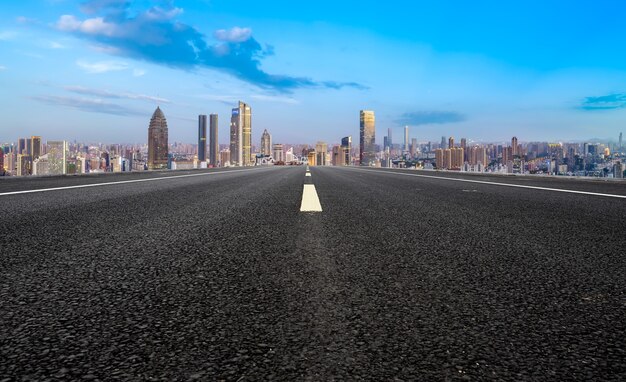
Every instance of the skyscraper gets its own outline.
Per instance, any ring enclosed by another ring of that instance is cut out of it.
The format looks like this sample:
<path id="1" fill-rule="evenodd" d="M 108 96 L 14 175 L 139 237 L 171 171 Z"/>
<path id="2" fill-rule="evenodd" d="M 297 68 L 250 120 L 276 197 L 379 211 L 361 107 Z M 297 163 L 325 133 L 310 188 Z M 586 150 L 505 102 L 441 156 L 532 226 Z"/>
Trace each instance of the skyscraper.
<path id="1" fill-rule="evenodd" d="M 275 162 L 284 162 L 285 160 L 284 149 L 284 145 L 282 144 L 273 144 L 272 148 L 273 150 L 273 158 Z"/>
<path id="2" fill-rule="evenodd" d="M 342 160 L 340 165 L 344 166 L 348 166 L 351 165 L 352 147 L 352 139 L 351 135 L 346 137 L 342 138 L 341 142 Z M 390 138 L 388 136 L 388 142 L 390 142 Z M 389 129 L 389 133 L 391 133 L 391 130 Z"/>
<path id="3" fill-rule="evenodd" d="M 375 118 L 374 111 L 360 110 L 360 166 L 373 166 L 375 159 Z"/>
<path id="4" fill-rule="evenodd" d="M 251 154 L 251 110 L 250 106 L 240 101 L 239 100 L 238 108 L 233 108 L 231 118 L 230 144 L 231 158 L 231 164 L 239 166 L 253 165 Z"/>
<path id="5" fill-rule="evenodd" d="M 412 158 L 416 157 L 417 153 L 417 140 L 416 138 L 412 138 L 411 141 L 410 150 L 410 154 Z"/>
<path id="6" fill-rule="evenodd" d="M 327 148 L 327 143 L 319 141 L 316 144 L 316 154 L 317 156 L 316 161 L 318 166 L 323 166 L 327 165 L 326 160 L 327 153 L 328 149 Z"/>
<path id="7" fill-rule="evenodd" d="M 200 162 L 206 162 L 207 158 L 206 154 L 207 138 L 207 115 L 199 115 L 198 120 L 198 150 L 197 148 L 198 160 Z"/>
<path id="8" fill-rule="evenodd" d="M 272 155 L 272 145 L 271 136 L 267 130 L 265 128 L 261 138 L 261 154 L 266 155 Z"/>
<path id="9" fill-rule="evenodd" d="M 406 126 L 404 128 L 404 147 L 403 151 L 406 152 L 410 151 L 409 150 L 409 128 L 410 127 Z"/>
<path id="10" fill-rule="evenodd" d="M 167 168 L 168 158 L 168 130 L 166 118 L 160 108 L 161 107 L 157 107 L 151 118 L 148 131 L 148 169 L 150 170 Z"/>
<path id="11" fill-rule="evenodd" d="M 18 141 L 17 152 L 18 156 L 20 154 L 26 154 L 26 139 L 22 138 L 19 138 Z"/>
<path id="12" fill-rule="evenodd" d="M 39 136 L 32 136 L 30 140 L 31 142 L 31 147 L 30 149 L 31 157 L 33 161 L 41 156 L 41 137 Z"/>
<path id="13" fill-rule="evenodd" d="M 513 156 L 517 156 L 519 155 L 518 148 L 518 141 L 517 137 L 513 136 L 511 142 L 512 154 Z"/>
<path id="14" fill-rule="evenodd" d="M 619 145 L 620 151 L 623 147 L 622 142 L 623 144 L 622 137 L 622 132 L 620 132 L 619 137 Z"/>
<path id="15" fill-rule="evenodd" d="M 210 128 L 209 137 L 209 161 L 212 166 L 217 167 L 218 165 L 220 154 L 219 154 L 218 131 L 218 114 L 210 114 L 209 119 Z"/>
<path id="16" fill-rule="evenodd" d="M 448 140 L 448 148 L 450 149 L 454 148 L 454 137 L 452 136 L 450 136 Z"/>
<path id="17" fill-rule="evenodd" d="M 447 137 L 443 136 L 441 138 L 440 148 L 443 149 L 447 148 L 446 147 L 446 138 Z"/>
<path id="18" fill-rule="evenodd" d="M 47 154 L 48 160 L 48 173 L 51 175 L 63 175 L 67 173 L 68 144 L 66 141 L 48 141 L 47 144 L 48 150 Z"/>
<path id="19" fill-rule="evenodd" d="M 393 145 L 392 138 L 392 129 L 390 128 L 388 128 L 387 140 L 388 146 L 391 150 L 392 148 L 392 143 Z"/>

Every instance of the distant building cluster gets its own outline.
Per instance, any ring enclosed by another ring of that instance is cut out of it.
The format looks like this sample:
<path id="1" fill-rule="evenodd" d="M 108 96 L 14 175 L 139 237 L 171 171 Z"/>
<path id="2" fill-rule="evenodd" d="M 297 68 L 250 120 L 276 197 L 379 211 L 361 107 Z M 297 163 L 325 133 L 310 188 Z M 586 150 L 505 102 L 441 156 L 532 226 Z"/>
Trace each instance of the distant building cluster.
<path id="1" fill-rule="evenodd" d="M 218 114 L 198 115 L 197 144 L 170 142 L 167 120 L 161 108 L 157 107 L 149 120 L 147 144 L 132 145 L 116 144 L 86 144 L 56 140 L 43 141 L 41 136 L 19 138 L 17 142 L 0 145 L 0 175 L 10 176 L 79 174 L 98 172 L 116 172 L 239 166 L 295 165 L 306 163 L 311 166 L 355 166 L 417 168 L 445 171 L 484 172 L 511 174 L 544 174 L 624 178 L 626 169 L 624 163 L 626 158 L 621 133 L 617 142 L 552 143 L 548 142 L 520 142 L 514 136 L 508 144 L 474 142 L 465 138 L 457 142 L 454 137 L 441 136 L 441 142 L 419 141 L 410 135 L 410 127 L 404 126 L 401 143 L 394 143 L 392 129 L 388 128 L 382 147 L 376 143 L 376 120 L 374 110 L 361 110 L 359 114 L 359 143 L 355 149 L 350 135 L 341 138 L 340 143 L 330 145 L 320 140 L 315 145 L 274 143 L 269 131 L 264 128 L 258 147 L 252 141 L 252 108 L 241 100 L 231 111 L 228 145 L 218 144 Z"/>

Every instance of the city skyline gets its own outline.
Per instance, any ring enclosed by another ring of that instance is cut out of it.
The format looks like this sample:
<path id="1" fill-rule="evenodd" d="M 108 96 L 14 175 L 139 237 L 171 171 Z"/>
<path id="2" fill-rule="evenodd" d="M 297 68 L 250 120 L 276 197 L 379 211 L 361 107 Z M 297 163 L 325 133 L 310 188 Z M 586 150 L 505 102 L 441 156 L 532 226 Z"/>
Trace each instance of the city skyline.
<path id="1" fill-rule="evenodd" d="M 338 136 L 357 135 L 353 112 L 363 109 L 376 110 L 378 133 L 390 128 L 400 137 L 406 124 L 418 140 L 434 140 L 443 133 L 480 141 L 505 141 L 513 133 L 531 140 L 567 140 L 614 139 L 626 121 L 626 66 L 622 51 L 606 47 L 617 44 L 626 27 L 618 20 L 626 5 L 611 2 L 600 6 L 581 4 L 575 8 L 559 0 L 548 5 L 532 1 L 516 6 L 487 1 L 471 5 L 454 3 L 463 18 L 445 13 L 450 4 L 412 5 L 400 15 L 393 3 L 377 6 L 377 17 L 366 24 L 358 17 L 369 8 L 367 2 L 358 9 L 349 3 L 340 5 L 332 15 L 313 10 L 305 13 L 276 4 L 245 2 L 236 6 L 222 1 L 203 3 L 177 0 L 172 2 L 66 1 L 19 2 L 2 5 L 6 17 L 0 23 L 0 82 L 12 92 L 0 95 L 8 113 L 0 132 L 1 139 L 14 140 L 38 125 L 37 133 L 50 138 L 116 142 L 142 142 L 145 116 L 157 106 L 167 107 L 171 141 L 194 142 L 198 114 L 226 114 L 237 99 L 245 99 L 255 106 L 255 127 L 250 140 L 257 142 L 265 128 L 283 141 L 302 142 L 330 141 Z M 155 36 L 171 34 L 172 40 L 165 44 L 130 31 L 152 29 Z M 163 54 L 136 50 L 139 43 L 160 47 Z M 188 41 L 193 41 L 199 60 L 190 55 Z M 221 118 L 220 131 L 228 127 L 228 118 Z M 485 30 L 498 30 L 498 35 L 485 35 Z M 220 143 L 227 143 L 227 136 L 222 134 Z M 278 32 L 288 27 L 289 35 Z"/>

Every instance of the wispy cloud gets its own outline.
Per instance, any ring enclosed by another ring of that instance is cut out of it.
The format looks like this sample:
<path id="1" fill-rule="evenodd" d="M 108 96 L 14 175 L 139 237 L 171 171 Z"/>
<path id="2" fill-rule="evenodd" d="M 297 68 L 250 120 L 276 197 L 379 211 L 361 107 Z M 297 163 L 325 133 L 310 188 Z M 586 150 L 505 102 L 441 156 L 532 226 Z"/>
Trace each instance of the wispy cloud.
<path id="1" fill-rule="evenodd" d="M 247 28 L 220 29 L 213 34 L 218 41 L 214 44 L 207 43 L 204 35 L 195 28 L 175 20 L 182 10 L 173 6 L 173 1 L 164 2 L 165 7 L 156 7 L 131 15 L 128 11 L 129 1 L 117 0 L 92 0 L 83 4 L 82 11 L 92 17 L 81 19 L 73 15 L 64 15 L 59 18 L 56 25 L 59 30 L 65 31 L 95 43 L 100 49 L 119 56 L 142 60 L 180 69 L 210 68 L 226 72 L 242 80 L 262 88 L 286 92 L 299 88 L 321 88 L 340 89 L 345 87 L 363 89 L 361 85 L 353 82 L 315 81 L 309 78 L 267 73 L 261 69 L 261 61 L 274 52 L 270 46 L 263 47 L 252 35 L 252 30 Z"/>
<path id="2" fill-rule="evenodd" d="M 56 96 L 35 96 L 30 98 L 34 100 L 48 105 L 69 107 L 83 111 L 122 116 L 143 115 L 146 114 L 117 104 L 107 102 L 97 99 L 72 97 Z"/>
<path id="3" fill-rule="evenodd" d="M 17 32 L 13 31 L 0 31 L 0 41 L 6 41 L 14 39 L 17 35 Z"/>
<path id="4" fill-rule="evenodd" d="M 244 42 L 252 37 L 252 30 L 249 28 L 234 27 L 228 30 L 222 29 L 216 30 L 213 35 L 217 40 L 227 42 L 232 42 L 236 43 L 240 42 Z"/>
<path id="5" fill-rule="evenodd" d="M 600 110 L 612 110 L 617 109 L 626 108 L 626 93 L 616 93 L 603 96 L 586 97 L 578 107 L 579 109 L 587 111 Z"/>
<path id="6" fill-rule="evenodd" d="M 120 71 L 129 69 L 129 64 L 122 62 L 112 61 L 90 62 L 83 61 L 79 60 L 76 63 L 80 68 L 89 73 L 94 73 L 94 74 L 111 72 L 114 71 Z"/>
<path id="7" fill-rule="evenodd" d="M 404 113 L 401 117 L 396 120 L 396 122 L 402 125 L 408 125 L 413 126 L 431 124 L 441 124 L 461 122 L 465 121 L 466 119 L 465 115 L 452 111 L 419 111 L 413 112 Z"/>
<path id="8" fill-rule="evenodd" d="M 66 46 L 58 42 L 54 41 L 50 41 L 48 45 L 49 48 L 52 49 L 65 49 L 66 47 Z"/>
<path id="9" fill-rule="evenodd" d="M 5 66 L 0 65 L 0 71 L 3 71 L 7 69 L 7 67 Z"/>
<path id="10" fill-rule="evenodd" d="M 285 97 L 272 95 L 260 94 L 234 95 L 221 95 L 203 94 L 198 97 L 207 100 L 219 102 L 228 105 L 234 105 L 237 101 L 241 100 L 252 99 L 256 101 L 263 102 L 273 103 L 292 104 L 297 104 L 301 103 L 298 100 L 291 97 Z"/>
<path id="11" fill-rule="evenodd" d="M 62 87 L 67 91 L 72 92 L 78 94 L 98 97 L 114 99 L 122 99 L 141 100 L 153 103 L 172 103 L 168 99 L 141 94 L 130 93 L 126 92 L 112 92 L 107 90 L 93 89 L 80 86 L 66 86 Z"/>
<path id="12" fill-rule="evenodd" d="M 16 22 L 22 24 L 35 24 L 38 22 L 37 19 L 25 17 L 26 16 L 20 16 L 16 18 Z"/>
<path id="13" fill-rule="evenodd" d="M 145 75 L 147 73 L 144 70 L 140 69 L 133 69 L 133 76 L 136 77 L 140 77 Z"/>

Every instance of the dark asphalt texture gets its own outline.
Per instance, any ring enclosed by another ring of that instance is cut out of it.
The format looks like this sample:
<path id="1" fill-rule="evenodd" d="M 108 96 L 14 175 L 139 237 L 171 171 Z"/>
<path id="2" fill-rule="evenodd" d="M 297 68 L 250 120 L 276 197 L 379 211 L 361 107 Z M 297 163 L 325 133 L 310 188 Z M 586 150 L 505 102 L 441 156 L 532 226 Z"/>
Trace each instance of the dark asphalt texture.
<path id="1" fill-rule="evenodd" d="M 305 175 L 303 166 L 216 172 L 212 175 L 0 197 L 0 381 L 45 380 L 506 380 L 626 380 L 626 200 L 395 175 L 387 171 L 312 167 L 312 177 L 324 212 L 299 213 Z M 593 192 L 617 193 L 624 183 L 593 183 Z M 57 188 L 76 178 L 62 177 L 51 180 Z M 28 188 L 28 180 L 14 181 L 14 190 Z M 570 181 L 570 188 L 590 186 Z M 106 181 L 126 180 L 113 174 Z"/>

